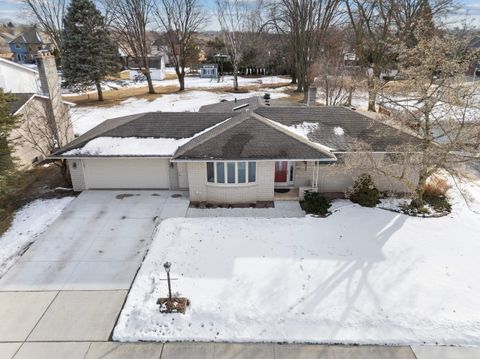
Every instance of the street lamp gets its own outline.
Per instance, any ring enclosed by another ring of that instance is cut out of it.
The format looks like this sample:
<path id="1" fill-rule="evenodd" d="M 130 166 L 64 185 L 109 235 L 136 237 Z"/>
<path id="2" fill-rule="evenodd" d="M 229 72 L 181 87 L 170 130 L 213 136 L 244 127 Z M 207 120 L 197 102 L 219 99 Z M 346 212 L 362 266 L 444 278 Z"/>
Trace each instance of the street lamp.
<path id="1" fill-rule="evenodd" d="M 171 263 L 169 262 L 165 262 L 163 266 L 167 274 L 168 287 L 169 295 L 169 299 L 171 302 L 172 298 L 171 290 L 170 273 Z"/>

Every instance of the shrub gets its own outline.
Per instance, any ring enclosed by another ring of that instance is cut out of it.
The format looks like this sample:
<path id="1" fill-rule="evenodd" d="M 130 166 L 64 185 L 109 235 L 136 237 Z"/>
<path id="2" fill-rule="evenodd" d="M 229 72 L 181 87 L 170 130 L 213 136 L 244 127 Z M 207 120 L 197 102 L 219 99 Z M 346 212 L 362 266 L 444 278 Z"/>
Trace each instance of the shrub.
<path id="1" fill-rule="evenodd" d="M 329 209 L 331 205 L 330 201 L 324 197 L 319 194 L 321 193 L 310 191 L 305 191 L 304 199 L 301 203 L 302 207 L 307 213 L 312 214 L 321 215 L 323 216 L 329 213 Z"/>
<path id="2" fill-rule="evenodd" d="M 431 206 L 436 212 L 443 213 L 451 213 L 451 206 L 447 198 L 446 193 L 451 187 L 448 182 L 444 179 L 440 177 L 434 177 L 426 183 L 424 187 L 423 200 Z"/>
<path id="3" fill-rule="evenodd" d="M 444 179 L 440 177 L 435 176 L 426 183 L 423 188 L 424 190 L 424 196 L 435 197 L 441 196 L 445 197 L 447 192 L 451 187 L 448 182 Z"/>
<path id="4" fill-rule="evenodd" d="M 349 195 L 350 200 L 355 203 L 359 204 L 366 207 L 375 207 L 379 203 L 379 199 L 381 195 L 380 191 L 376 187 L 370 175 L 366 174 L 361 174 L 354 183 Z"/>

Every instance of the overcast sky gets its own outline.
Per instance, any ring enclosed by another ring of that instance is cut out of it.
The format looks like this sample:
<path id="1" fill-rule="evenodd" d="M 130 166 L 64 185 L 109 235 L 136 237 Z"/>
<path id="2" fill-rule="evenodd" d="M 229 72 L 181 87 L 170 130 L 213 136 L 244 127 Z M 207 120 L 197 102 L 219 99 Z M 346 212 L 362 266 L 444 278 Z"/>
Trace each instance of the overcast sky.
<path id="1" fill-rule="evenodd" d="M 10 20 L 13 22 L 24 23 L 29 23 L 33 21 L 33 19 L 29 18 L 23 9 L 22 0 L 0 0 L 0 17 L 1 21 Z M 480 27 L 480 0 L 459 0 L 463 5 L 458 13 L 450 16 L 452 20 L 458 21 L 467 18 L 469 22 L 477 27 Z M 205 6 L 213 11 L 214 5 L 214 0 L 203 0 Z M 212 20 L 210 24 L 205 28 L 207 29 L 218 30 L 218 22 Z"/>

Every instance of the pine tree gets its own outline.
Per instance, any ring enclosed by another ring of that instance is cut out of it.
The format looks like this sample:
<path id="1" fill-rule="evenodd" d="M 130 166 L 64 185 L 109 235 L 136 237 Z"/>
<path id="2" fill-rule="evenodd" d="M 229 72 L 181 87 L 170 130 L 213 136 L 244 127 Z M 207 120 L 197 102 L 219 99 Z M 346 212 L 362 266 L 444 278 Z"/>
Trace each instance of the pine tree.
<path id="1" fill-rule="evenodd" d="M 95 85 L 97 89 L 99 101 L 103 101 L 103 96 L 101 87 L 101 83 L 107 76 L 112 75 L 118 70 L 117 49 L 110 37 L 104 18 L 91 0 L 74 0 L 70 2 L 64 21 L 63 46 L 62 53 L 63 74 L 66 86 L 76 91 L 86 90 L 90 86 Z"/>
<path id="2" fill-rule="evenodd" d="M 15 172 L 15 163 L 11 156 L 11 150 L 8 139 L 11 132 L 17 125 L 17 118 L 11 114 L 9 102 L 14 100 L 13 95 L 5 94 L 0 87 L 0 199 L 7 191 L 7 187 L 10 180 Z"/>

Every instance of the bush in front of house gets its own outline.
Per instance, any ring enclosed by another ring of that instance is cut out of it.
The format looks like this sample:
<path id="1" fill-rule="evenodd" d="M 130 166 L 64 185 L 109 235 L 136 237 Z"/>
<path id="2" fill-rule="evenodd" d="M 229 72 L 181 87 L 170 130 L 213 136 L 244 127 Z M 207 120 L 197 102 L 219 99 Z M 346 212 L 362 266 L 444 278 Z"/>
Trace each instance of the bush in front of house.
<path id="1" fill-rule="evenodd" d="M 366 207 L 375 207 L 380 201 L 381 193 L 376 187 L 370 175 L 366 174 L 361 174 L 354 183 L 353 186 L 349 192 L 349 199 L 353 202 Z"/>
<path id="2" fill-rule="evenodd" d="M 446 193 L 451 187 L 447 180 L 440 177 L 434 177 L 430 179 L 424 187 L 423 199 L 427 203 L 438 213 L 451 213 L 451 205 L 448 201 Z"/>
<path id="3" fill-rule="evenodd" d="M 330 201 L 317 192 L 311 191 L 305 191 L 304 200 L 300 202 L 302 207 L 307 213 L 324 216 L 329 213 L 329 209 L 331 205 Z"/>

